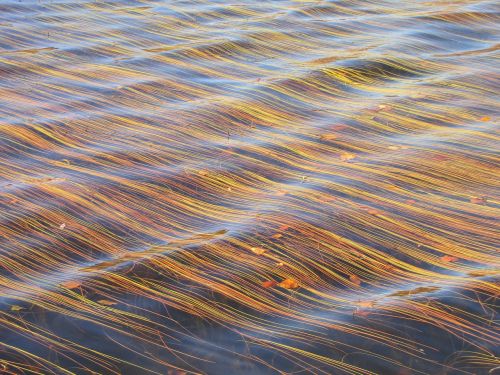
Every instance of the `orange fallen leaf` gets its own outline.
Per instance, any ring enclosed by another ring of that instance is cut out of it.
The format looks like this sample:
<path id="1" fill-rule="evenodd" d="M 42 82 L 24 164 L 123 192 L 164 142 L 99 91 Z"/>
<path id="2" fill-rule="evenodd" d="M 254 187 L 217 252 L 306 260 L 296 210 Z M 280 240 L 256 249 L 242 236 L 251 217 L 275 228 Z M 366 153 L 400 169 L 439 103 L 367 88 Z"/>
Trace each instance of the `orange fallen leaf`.
<path id="1" fill-rule="evenodd" d="M 333 196 L 328 195 L 326 196 L 320 197 L 319 200 L 323 202 L 329 202 L 337 200 L 337 198 Z"/>
<path id="2" fill-rule="evenodd" d="M 379 105 L 377 111 L 376 109 L 377 113 L 379 111 L 391 111 L 393 107 L 390 105 L 380 104 L 382 105 Z"/>
<path id="3" fill-rule="evenodd" d="M 280 261 L 281 262 L 276 262 L 276 266 L 280 267 L 285 265 L 284 264 L 284 263 Z"/>
<path id="4" fill-rule="evenodd" d="M 70 281 L 67 281 L 60 283 L 60 285 L 66 288 L 70 289 L 74 289 L 80 286 L 81 286 L 81 282 L 72 280 L 68 280 Z"/>
<path id="5" fill-rule="evenodd" d="M 370 300 L 366 301 L 361 301 L 355 302 L 355 305 L 360 307 L 369 308 L 373 308 L 375 305 L 375 301 L 371 301 Z"/>
<path id="6" fill-rule="evenodd" d="M 281 225 L 278 229 L 278 230 L 285 231 L 290 228 L 290 226 L 285 224 Z"/>
<path id="7" fill-rule="evenodd" d="M 118 303 L 110 300 L 101 299 L 103 300 L 98 300 L 97 302 L 102 305 L 108 306 L 112 306 L 117 304 Z"/>
<path id="8" fill-rule="evenodd" d="M 487 122 L 491 120 L 491 117 L 489 116 L 484 116 L 480 118 L 480 121 L 485 122 Z"/>
<path id="9" fill-rule="evenodd" d="M 295 289 L 299 288 L 299 285 L 297 281 L 293 279 L 289 278 L 284 280 L 278 284 L 276 284 L 280 287 L 288 289 Z"/>
<path id="10" fill-rule="evenodd" d="M 381 268 L 387 271 L 392 271 L 396 269 L 395 267 L 389 264 L 384 264 L 380 265 Z"/>
<path id="11" fill-rule="evenodd" d="M 337 139 L 339 137 L 335 134 L 330 133 L 328 134 L 324 134 L 320 136 L 320 140 L 325 141 L 329 141 Z"/>
<path id="12" fill-rule="evenodd" d="M 345 152 L 341 154 L 340 155 L 340 160 L 344 161 L 348 161 L 353 159 L 356 158 L 356 155 L 352 153 L 349 153 Z"/>
<path id="13" fill-rule="evenodd" d="M 364 317 L 366 317 L 370 315 L 370 312 L 366 310 L 362 310 L 356 309 L 353 314 L 354 315 Z"/>
<path id="14" fill-rule="evenodd" d="M 378 210 L 374 209 L 371 209 L 367 210 L 367 213 L 371 215 L 374 215 L 375 216 L 380 214 L 381 212 Z"/>
<path id="15" fill-rule="evenodd" d="M 277 233 L 273 235 L 272 238 L 277 239 L 281 238 L 283 235 L 279 233 Z"/>
<path id="16" fill-rule="evenodd" d="M 454 256 L 446 255 L 444 256 L 440 257 L 441 261 L 446 262 L 455 262 L 459 260 L 460 259 Z"/>
<path id="17" fill-rule="evenodd" d="M 254 253 L 258 255 L 261 255 L 268 251 L 267 250 L 261 247 L 251 247 L 250 250 Z"/>
<path id="18" fill-rule="evenodd" d="M 431 159 L 439 161 L 446 161 L 450 159 L 448 156 L 442 155 L 433 155 Z"/>
<path id="19" fill-rule="evenodd" d="M 200 176 L 206 176 L 208 175 L 208 171 L 206 170 L 199 170 L 198 173 Z"/>
<path id="20" fill-rule="evenodd" d="M 277 285 L 277 282 L 273 280 L 268 280 L 270 281 L 266 281 L 262 282 L 262 286 L 265 288 L 271 288 Z"/>
<path id="21" fill-rule="evenodd" d="M 337 130 L 337 131 L 346 129 L 347 127 L 348 129 L 348 126 L 344 124 L 336 124 L 338 125 L 334 125 L 330 128 L 333 130 Z"/>
<path id="22" fill-rule="evenodd" d="M 349 277 L 350 281 L 359 286 L 360 284 L 361 286 L 361 280 L 357 275 L 353 274 L 349 275 Z"/>
<path id="23" fill-rule="evenodd" d="M 471 203 L 476 204 L 485 204 L 487 201 L 485 197 L 472 197 L 470 200 Z"/>

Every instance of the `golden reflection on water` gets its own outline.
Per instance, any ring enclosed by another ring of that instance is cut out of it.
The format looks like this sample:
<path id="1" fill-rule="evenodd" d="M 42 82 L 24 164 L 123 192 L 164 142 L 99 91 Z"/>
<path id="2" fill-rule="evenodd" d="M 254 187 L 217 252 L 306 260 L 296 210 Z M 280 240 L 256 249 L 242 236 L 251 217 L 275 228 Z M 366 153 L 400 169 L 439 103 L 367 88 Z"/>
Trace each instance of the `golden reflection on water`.
<path id="1" fill-rule="evenodd" d="M 492 1 L 243 1 L 236 3 L 209 1 L 9 1 L 0 3 L 0 369 L 8 374 L 150 374 L 218 373 L 259 374 L 289 373 L 340 374 L 488 374 L 498 368 L 498 218 L 498 72 L 494 69 L 498 56 L 498 6 Z"/>

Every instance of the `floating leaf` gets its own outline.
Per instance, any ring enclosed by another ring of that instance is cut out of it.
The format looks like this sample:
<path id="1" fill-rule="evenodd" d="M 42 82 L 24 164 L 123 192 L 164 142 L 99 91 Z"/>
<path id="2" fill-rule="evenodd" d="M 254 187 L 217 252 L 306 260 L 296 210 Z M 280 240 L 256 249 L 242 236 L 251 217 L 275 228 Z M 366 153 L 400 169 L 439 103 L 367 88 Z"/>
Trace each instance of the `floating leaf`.
<path id="1" fill-rule="evenodd" d="M 379 111 L 391 111 L 393 107 L 390 105 L 380 104 L 382 105 L 379 105 L 377 111 L 376 109 L 377 113 Z"/>
<path id="2" fill-rule="evenodd" d="M 320 140 L 325 141 L 331 141 L 336 139 L 339 137 L 335 134 L 331 133 L 327 134 L 324 134 L 320 136 Z"/>
<path id="3" fill-rule="evenodd" d="M 66 281 L 59 284 L 64 287 L 69 289 L 73 289 L 77 288 L 81 286 L 81 282 L 72 280 L 68 280 L 70 281 Z"/>
<path id="4" fill-rule="evenodd" d="M 102 305 L 108 306 L 112 306 L 117 304 L 117 302 L 109 300 L 103 299 L 102 300 L 98 300 L 97 302 Z"/>
<path id="5" fill-rule="evenodd" d="M 491 120 L 491 117 L 489 116 L 484 116 L 480 118 L 480 121 L 483 122 L 487 122 Z"/>
<path id="6" fill-rule="evenodd" d="M 387 149 L 392 150 L 404 150 L 409 148 L 408 146 L 404 145 L 391 145 L 387 147 Z"/>
<path id="7" fill-rule="evenodd" d="M 262 282 L 262 286 L 265 288 L 271 288 L 277 285 L 277 282 L 273 280 L 268 280 L 270 281 L 266 281 Z"/>
<path id="8" fill-rule="evenodd" d="M 288 225 L 285 224 L 281 225 L 278 229 L 278 230 L 283 231 L 285 231 L 289 229 L 291 227 Z"/>
<path id="9" fill-rule="evenodd" d="M 360 284 L 361 286 L 361 280 L 357 275 L 353 274 L 349 275 L 349 277 L 350 281 L 359 286 Z"/>
<path id="10" fill-rule="evenodd" d="M 277 239 L 281 238 L 283 235 L 279 233 L 277 233 L 273 235 L 272 238 Z"/>
<path id="11" fill-rule="evenodd" d="M 354 315 L 364 317 L 366 317 L 370 315 L 370 311 L 364 310 L 362 310 L 356 309 L 353 314 Z"/>
<path id="12" fill-rule="evenodd" d="M 261 255 L 268 251 L 267 250 L 261 247 L 251 247 L 250 250 L 254 253 L 258 255 Z"/>
<path id="13" fill-rule="evenodd" d="M 349 153 L 345 152 L 340 154 L 340 160 L 344 161 L 348 161 L 353 159 L 356 158 L 356 155 L 352 153 Z"/>
<path id="14" fill-rule="evenodd" d="M 67 224 L 63 223 L 58 227 L 62 230 L 65 229 L 66 225 Z"/>
<path id="15" fill-rule="evenodd" d="M 368 214 L 373 215 L 375 216 L 380 214 L 381 212 L 379 210 L 373 209 L 368 209 L 367 212 Z"/>
<path id="16" fill-rule="evenodd" d="M 276 262 L 276 266 L 280 267 L 285 265 L 284 264 L 284 263 L 280 261 L 281 262 Z"/>
<path id="17" fill-rule="evenodd" d="M 468 275 L 474 277 L 482 277 L 487 276 L 496 275 L 500 273 L 500 270 L 492 269 L 488 270 L 479 270 L 468 272 Z"/>
<path id="18" fill-rule="evenodd" d="M 408 296 L 417 294 L 433 292 L 438 290 L 441 288 L 437 287 L 417 287 L 417 288 L 410 290 L 397 291 L 389 295 L 389 297 L 397 297 Z"/>
<path id="19" fill-rule="evenodd" d="M 335 125 L 332 125 L 330 129 L 338 131 L 343 130 L 348 128 L 348 126 L 344 124 L 339 124 Z"/>
<path id="20" fill-rule="evenodd" d="M 487 201 L 485 197 L 472 197 L 470 200 L 471 203 L 476 204 L 485 204 Z"/>
<path id="21" fill-rule="evenodd" d="M 12 305 L 10 308 L 11 311 L 18 311 L 23 310 L 23 307 L 16 305 Z"/>
<path id="22" fill-rule="evenodd" d="M 432 159 L 438 161 L 446 161 L 450 159 L 448 156 L 437 154 L 439 155 L 436 155 L 432 156 Z"/>
<path id="23" fill-rule="evenodd" d="M 376 302 L 372 300 L 368 300 L 366 301 L 358 301 L 354 303 L 357 306 L 365 308 L 373 308 L 375 306 Z"/>
<path id="24" fill-rule="evenodd" d="M 297 281 L 291 278 L 288 278 L 279 283 L 278 286 L 283 288 L 290 289 L 295 289 L 299 288 L 299 285 Z"/>
<path id="25" fill-rule="evenodd" d="M 441 261 L 446 262 L 455 262 L 459 260 L 460 259 L 454 256 L 446 255 L 444 256 L 440 257 Z"/>
<path id="26" fill-rule="evenodd" d="M 278 196 L 283 196 L 289 193 L 287 192 L 289 191 L 281 189 L 279 190 L 275 193 Z"/>

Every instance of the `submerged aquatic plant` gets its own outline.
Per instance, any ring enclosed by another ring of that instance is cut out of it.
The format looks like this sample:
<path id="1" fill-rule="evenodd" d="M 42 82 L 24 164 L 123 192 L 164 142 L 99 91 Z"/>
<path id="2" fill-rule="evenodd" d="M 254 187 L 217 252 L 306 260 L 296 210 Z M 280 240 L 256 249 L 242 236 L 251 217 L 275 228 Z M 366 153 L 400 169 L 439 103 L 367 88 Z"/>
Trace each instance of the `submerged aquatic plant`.
<path id="1" fill-rule="evenodd" d="M 494 2 L 468 0 L 423 2 L 363 1 L 245 1 L 234 4 L 205 1 L 5 1 L 0 6 L 0 370 L 7 374 L 223 374 L 312 373 L 320 374 L 492 374 L 498 371 L 499 214 L 498 121 L 498 74 L 493 71 L 498 25 Z"/>

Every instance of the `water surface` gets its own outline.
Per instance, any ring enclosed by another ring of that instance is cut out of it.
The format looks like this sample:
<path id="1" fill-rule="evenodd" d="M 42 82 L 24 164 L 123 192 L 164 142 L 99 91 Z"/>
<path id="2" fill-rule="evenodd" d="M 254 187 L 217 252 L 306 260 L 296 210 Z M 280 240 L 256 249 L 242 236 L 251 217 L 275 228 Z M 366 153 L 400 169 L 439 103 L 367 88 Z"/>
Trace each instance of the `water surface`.
<path id="1" fill-rule="evenodd" d="M 498 294 L 499 256 L 498 84 L 499 10 L 496 1 L 175 1 L 3 0 L 0 11 L 0 370 L 9 374 L 457 374 L 494 374 L 499 368 Z"/>

